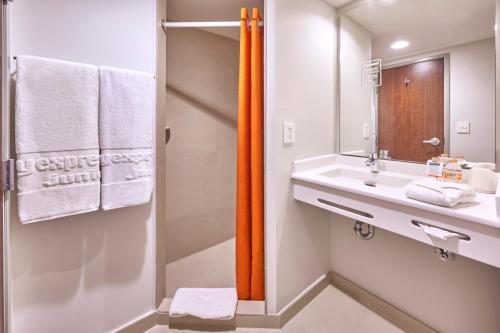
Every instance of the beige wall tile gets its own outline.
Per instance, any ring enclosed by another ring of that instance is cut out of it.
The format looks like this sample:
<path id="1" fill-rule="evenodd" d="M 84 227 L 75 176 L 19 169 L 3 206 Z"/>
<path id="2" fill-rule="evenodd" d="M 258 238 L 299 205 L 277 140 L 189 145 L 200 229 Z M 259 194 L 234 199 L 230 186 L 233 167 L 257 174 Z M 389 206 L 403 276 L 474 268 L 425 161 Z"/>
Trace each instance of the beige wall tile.
<path id="1" fill-rule="evenodd" d="M 172 128 L 172 138 L 166 149 L 166 196 L 165 200 L 167 225 L 165 233 L 167 258 L 168 264 L 235 237 L 236 130 L 239 46 L 237 41 L 197 29 L 167 30 L 167 91 L 166 124 Z M 175 9 L 175 2 L 168 6 Z M 168 288 L 177 288 L 175 284 Z"/>
<path id="2" fill-rule="evenodd" d="M 177 288 L 182 287 L 215 288 L 215 287 L 235 287 L 235 242 L 234 238 L 217 245 L 200 251 L 166 265 L 166 294 L 169 298 L 173 297 Z"/>

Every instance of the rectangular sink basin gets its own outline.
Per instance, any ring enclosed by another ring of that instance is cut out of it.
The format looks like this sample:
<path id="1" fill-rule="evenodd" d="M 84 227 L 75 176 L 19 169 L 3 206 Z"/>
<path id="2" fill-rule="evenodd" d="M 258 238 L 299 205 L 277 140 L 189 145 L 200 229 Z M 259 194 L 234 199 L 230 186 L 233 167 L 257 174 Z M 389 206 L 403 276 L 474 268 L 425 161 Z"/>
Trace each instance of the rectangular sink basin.
<path id="1" fill-rule="evenodd" d="M 383 172 L 375 173 L 370 172 L 368 169 L 366 171 L 362 170 L 358 170 L 345 168 L 339 168 L 323 173 L 322 175 L 330 178 L 344 182 L 349 182 L 365 185 L 369 187 L 382 187 L 401 188 L 411 182 L 414 179 L 389 175 L 388 175 Z"/>

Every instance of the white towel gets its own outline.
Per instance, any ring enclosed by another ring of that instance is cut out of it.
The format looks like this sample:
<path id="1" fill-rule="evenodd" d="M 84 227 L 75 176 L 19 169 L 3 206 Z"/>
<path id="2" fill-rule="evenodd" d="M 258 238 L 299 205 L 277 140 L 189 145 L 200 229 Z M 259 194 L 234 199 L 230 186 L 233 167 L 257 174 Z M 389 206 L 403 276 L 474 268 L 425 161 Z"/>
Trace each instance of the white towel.
<path id="1" fill-rule="evenodd" d="M 458 235 L 456 233 L 450 232 L 446 230 L 428 225 L 423 224 L 422 226 L 421 226 L 425 233 L 429 235 L 443 240 L 447 240 L 450 238 L 454 238 Z"/>
<path id="2" fill-rule="evenodd" d="M 465 184 L 461 184 L 457 183 L 440 181 L 432 179 L 426 179 L 417 181 L 409 185 L 406 190 L 406 196 L 409 198 L 440 206 L 452 207 L 460 203 L 465 203 L 473 201 L 476 195 L 475 190 Z"/>
<path id="3" fill-rule="evenodd" d="M 102 208 L 106 210 L 142 204 L 150 201 L 153 185 L 153 157 L 152 153 L 153 141 L 153 113 L 155 105 L 155 85 L 153 75 L 145 73 L 105 67 L 100 67 L 100 92 L 99 133 L 101 152 L 101 169 L 102 177 L 101 194 Z"/>
<path id="4" fill-rule="evenodd" d="M 15 142 L 17 157 L 18 212 L 22 224 L 98 210 L 100 198 L 98 124 L 98 103 L 99 75 L 98 68 L 93 66 L 37 57 L 19 55 L 17 59 L 17 74 L 15 112 Z"/>
<path id="5" fill-rule="evenodd" d="M 233 318 L 235 314 L 237 306 L 237 293 L 235 288 L 181 288 L 177 290 L 171 304 L 169 314 L 172 317 L 194 316 L 202 319 L 223 320 L 229 320 Z"/>

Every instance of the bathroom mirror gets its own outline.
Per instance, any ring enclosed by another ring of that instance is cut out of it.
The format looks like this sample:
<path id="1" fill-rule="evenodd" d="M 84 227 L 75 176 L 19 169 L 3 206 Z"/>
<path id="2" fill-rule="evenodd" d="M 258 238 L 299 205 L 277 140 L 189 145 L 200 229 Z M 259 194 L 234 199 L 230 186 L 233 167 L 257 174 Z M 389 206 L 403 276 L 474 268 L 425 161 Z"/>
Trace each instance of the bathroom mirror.
<path id="1" fill-rule="evenodd" d="M 384 158 L 417 162 L 423 162 L 442 153 L 452 156 L 464 155 L 466 160 L 476 162 L 495 162 L 495 0 L 374 0 L 370 1 L 356 1 L 339 11 L 339 47 L 340 119 L 339 144 L 340 154 L 366 156 L 373 151 L 379 153 L 379 158 Z"/>

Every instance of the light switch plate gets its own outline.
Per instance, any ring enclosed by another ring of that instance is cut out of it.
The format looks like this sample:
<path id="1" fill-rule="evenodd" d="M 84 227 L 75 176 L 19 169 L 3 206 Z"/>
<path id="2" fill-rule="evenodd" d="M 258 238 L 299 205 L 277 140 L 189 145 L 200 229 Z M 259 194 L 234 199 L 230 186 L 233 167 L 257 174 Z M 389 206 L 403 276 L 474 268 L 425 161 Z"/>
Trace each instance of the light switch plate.
<path id="1" fill-rule="evenodd" d="M 286 144 L 293 144 L 295 141 L 295 124 L 292 122 L 284 122 L 283 127 L 283 143 Z"/>
<path id="2" fill-rule="evenodd" d="M 369 128 L 369 124 L 367 123 L 363 123 L 363 137 L 364 139 L 368 139 L 370 136 Z"/>
<path id="3" fill-rule="evenodd" d="M 470 134 L 470 122 L 468 121 L 458 121 L 456 125 L 456 129 L 458 134 Z"/>

